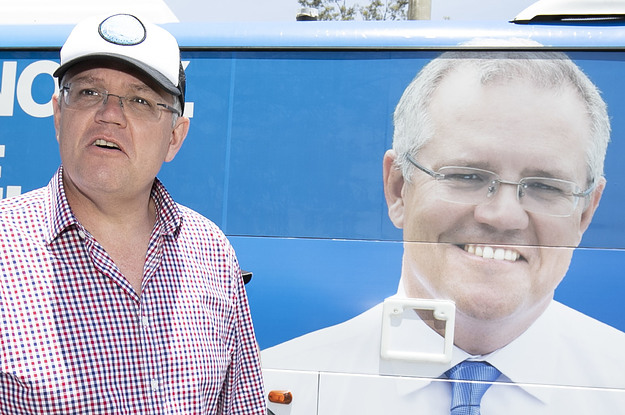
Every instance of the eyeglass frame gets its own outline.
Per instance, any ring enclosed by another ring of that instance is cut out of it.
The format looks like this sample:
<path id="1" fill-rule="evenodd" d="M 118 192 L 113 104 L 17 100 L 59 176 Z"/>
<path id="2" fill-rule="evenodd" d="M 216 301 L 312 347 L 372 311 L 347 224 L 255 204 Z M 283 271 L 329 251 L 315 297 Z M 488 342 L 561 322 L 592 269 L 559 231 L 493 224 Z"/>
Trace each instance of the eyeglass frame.
<path id="1" fill-rule="evenodd" d="M 523 180 L 534 178 L 540 179 L 542 177 L 527 177 L 521 178 L 518 182 L 503 180 L 501 178 L 497 173 L 487 170 L 472 167 L 450 166 L 444 166 L 444 168 L 449 168 L 453 167 L 460 168 L 469 168 L 473 170 L 477 170 L 492 174 L 493 176 L 497 178 L 495 181 L 500 184 L 505 184 L 517 186 L 517 199 L 520 203 L 522 195 L 520 195 L 519 189 L 523 184 Z M 594 180 L 585 191 L 571 193 L 571 196 L 576 197 L 576 202 L 572 209 L 571 213 L 564 215 L 553 215 L 548 213 L 538 212 L 533 212 L 535 213 L 542 214 L 553 217 L 567 217 L 571 216 L 577 207 L 578 200 L 581 198 L 586 198 L 596 189 L 596 183 Z M 414 166 L 423 172 L 429 175 L 437 181 L 445 179 L 445 174 L 434 171 L 418 163 L 410 154 L 406 154 L 406 159 Z M 555 179 L 564 182 L 571 183 L 578 187 L 577 183 L 567 180 Z M 454 203 L 459 203 L 464 204 L 463 202 L 451 202 Z M 474 204 L 476 207 L 480 203 Z"/>
<path id="2" fill-rule="evenodd" d="M 123 100 L 127 101 L 130 97 L 110 93 L 106 90 L 101 89 L 93 87 L 89 88 L 93 90 L 99 94 L 104 95 L 100 102 L 100 105 L 106 105 L 110 96 L 115 97 L 119 99 L 119 104 L 122 109 L 124 108 Z M 178 116 L 182 115 L 181 111 L 167 104 L 158 102 L 155 101 L 155 105 L 161 109 L 167 110 Z M 71 108 L 73 107 L 68 102 L 68 95 L 72 84 L 70 82 L 62 86 L 59 91 L 63 93 L 64 97 L 63 102 Z M 94 108 L 98 104 L 88 107 L 89 108 Z M 155 120 L 160 120 L 160 114 L 159 117 Z"/>

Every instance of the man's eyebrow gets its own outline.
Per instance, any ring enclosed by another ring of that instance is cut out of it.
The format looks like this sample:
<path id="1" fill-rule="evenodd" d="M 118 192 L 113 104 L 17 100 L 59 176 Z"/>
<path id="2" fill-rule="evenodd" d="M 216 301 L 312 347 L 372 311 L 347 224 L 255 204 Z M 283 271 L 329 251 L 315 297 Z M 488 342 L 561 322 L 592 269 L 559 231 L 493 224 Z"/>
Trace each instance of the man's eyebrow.
<path id="1" fill-rule="evenodd" d="M 456 159 L 446 160 L 442 162 L 437 162 L 432 168 L 435 170 L 448 166 L 467 167 L 480 169 L 490 171 L 501 176 L 500 170 L 487 160 L 473 160 L 469 158 L 454 158 Z M 537 177 L 552 178 L 564 180 L 573 181 L 574 179 L 571 175 L 572 172 L 561 169 L 555 166 L 552 168 L 544 166 L 546 167 L 530 167 L 523 169 L 520 173 L 521 177 Z"/>
<path id="2" fill-rule="evenodd" d="M 127 90 L 131 91 L 134 93 L 139 93 L 143 94 L 148 95 L 155 99 L 167 99 L 163 95 L 153 88 L 148 85 L 144 83 L 139 81 L 140 82 L 127 83 Z"/>
<path id="3" fill-rule="evenodd" d="M 128 83 L 129 88 L 133 90 L 142 92 L 145 91 L 156 93 L 153 88 L 152 88 L 145 84 L 141 82 L 136 82 L 134 83 Z"/>
<path id="4" fill-rule="evenodd" d="M 99 78 L 95 77 L 92 75 L 85 75 L 79 74 L 69 78 L 68 83 L 81 82 L 98 83 L 96 82 L 103 81 Z"/>
<path id="5" fill-rule="evenodd" d="M 78 81 L 83 82 L 104 82 L 104 77 L 95 76 L 92 74 L 78 74 L 70 77 L 70 82 Z M 124 85 L 130 89 L 141 91 L 155 91 L 146 84 L 140 81 L 134 82 L 129 82 Z"/>
<path id="6" fill-rule="evenodd" d="M 138 81 L 140 82 L 135 82 L 127 83 L 124 88 L 128 91 L 136 93 L 140 93 L 153 95 L 155 99 L 163 97 L 159 93 L 145 83 Z M 71 77 L 67 83 L 77 83 L 77 82 L 94 84 L 94 86 L 98 86 L 105 87 L 101 85 L 104 81 L 103 78 L 91 75 L 78 74 L 77 76 Z"/>
<path id="7" fill-rule="evenodd" d="M 548 170 L 544 168 L 534 168 L 532 169 L 524 169 L 522 173 L 523 173 L 523 177 L 539 177 L 559 179 L 563 180 L 574 181 L 574 177 L 571 177 L 571 172 L 566 172 L 563 170 L 556 168 Z"/>
<path id="8" fill-rule="evenodd" d="M 443 167 L 447 167 L 451 166 L 462 167 L 476 168 L 484 170 L 492 171 L 496 173 L 495 168 L 492 164 L 485 160 L 474 160 L 467 158 L 455 158 L 437 162 L 432 165 L 433 170 L 437 170 Z"/>

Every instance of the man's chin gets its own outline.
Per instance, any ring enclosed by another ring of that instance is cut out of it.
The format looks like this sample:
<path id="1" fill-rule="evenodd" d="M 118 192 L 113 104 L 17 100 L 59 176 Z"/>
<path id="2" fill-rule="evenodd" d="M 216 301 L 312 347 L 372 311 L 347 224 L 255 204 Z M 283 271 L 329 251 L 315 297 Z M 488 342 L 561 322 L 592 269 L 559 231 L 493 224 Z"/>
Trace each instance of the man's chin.
<path id="1" fill-rule="evenodd" d="M 548 295 L 541 299 L 517 296 L 515 297 L 507 297 L 501 296 L 497 298 L 484 296 L 480 299 L 478 295 L 478 298 L 464 298 L 456 300 L 456 327 L 463 325 L 478 327 L 488 328 L 496 330 L 499 328 L 508 330 L 514 327 L 527 327 L 537 319 L 549 305 L 553 297 Z"/>
<path id="2" fill-rule="evenodd" d="M 463 297 L 455 300 L 457 321 L 468 320 L 479 322 L 481 321 L 487 324 L 497 322 L 505 323 L 508 320 L 513 319 L 527 311 L 528 305 L 522 298 L 503 295 L 497 295 L 497 293 L 476 293 L 471 296 L 463 295 Z"/>

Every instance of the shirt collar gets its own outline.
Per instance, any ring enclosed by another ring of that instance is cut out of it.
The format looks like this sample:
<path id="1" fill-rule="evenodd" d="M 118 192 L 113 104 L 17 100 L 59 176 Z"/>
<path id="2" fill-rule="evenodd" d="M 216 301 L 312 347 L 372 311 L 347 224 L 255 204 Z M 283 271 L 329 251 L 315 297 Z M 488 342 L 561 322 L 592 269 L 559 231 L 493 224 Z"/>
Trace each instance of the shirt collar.
<path id="1" fill-rule="evenodd" d="M 182 224 L 182 216 L 179 207 L 175 202 L 162 183 L 157 177 L 155 180 L 152 188 L 151 197 L 155 204 L 157 219 L 155 227 L 156 231 L 163 235 L 176 235 Z"/>
<path id="2" fill-rule="evenodd" d="M 72 212 L 66 197 L 62 180 L 63 170 L 61 165 L 47 186 L 49 198 L 47 202 L 49 207 L 46 213 L 50 216 L 46 222 L 50 225 L 47 230 L 46 243 L 50 244 L 66 229 L 79 223 Z"/>
<path id="3" fill-rule="evenodd" d="M 50 224 L 47 230 L 46 241 L 49 245 L 62 233 L 67 229 L 73 226 L 81 226 L 71 210 L 65 192 L 63 182 L 63 168 L 61 165 L 50 181 L 47 187 L 49 197 L 47 205 L 46 213 L 48 217 L 47 223 Z M 155 226 L 155 230 L 161 234 L 176 234 L 182 223 L 182 218 L 179 208 L 158 178 L 156 178 L 152 187 L 151 196 L 155 204 L 157 218 Z"/>
<path id="4" fill-rule="evenodd" d="M 550 402 L 553 388 L 536 386 L 539 385 L 560 385 L 564 380 L 558 377 L 556 363 L 558 359 L 558 351 L 560 347 L 553 333 L 553 327 L 557 327 L 558 322 L 553 310 L 557 305 L 556 301 L 551 301 L 550 305 L 527 330 L 509 344 L 485 357 L 484 359 L 496 367 L 512 382 L 516 384 L 528 393 L 547 404 Z"/>

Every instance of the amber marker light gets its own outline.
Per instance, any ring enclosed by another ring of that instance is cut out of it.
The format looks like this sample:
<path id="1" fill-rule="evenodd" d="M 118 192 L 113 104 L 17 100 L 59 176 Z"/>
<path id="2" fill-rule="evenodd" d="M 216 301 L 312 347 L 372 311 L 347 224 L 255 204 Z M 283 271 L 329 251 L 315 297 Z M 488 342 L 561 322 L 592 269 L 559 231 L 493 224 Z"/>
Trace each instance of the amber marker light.
<path id="1" fill-rule="evenodd" d="M 290 391 L 282 390 L 273 390 L 269 392 L 268 399 L 271 402 L 279 404 L 289 404 L 291 403 L 293 398 L 291 393 Z"/>

